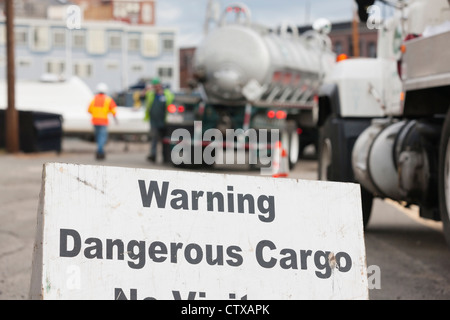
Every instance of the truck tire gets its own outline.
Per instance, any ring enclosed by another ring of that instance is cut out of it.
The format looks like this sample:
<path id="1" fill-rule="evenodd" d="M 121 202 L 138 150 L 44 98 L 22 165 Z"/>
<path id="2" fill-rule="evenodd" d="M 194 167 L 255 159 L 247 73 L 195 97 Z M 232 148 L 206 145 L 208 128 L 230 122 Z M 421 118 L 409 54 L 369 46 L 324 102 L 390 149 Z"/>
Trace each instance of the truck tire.
<path id="1" fill-rule="evenodd" d="M 298 128 L 295 121 L 289 121 L 286 128 L 282 133 L 280 138 L 283 146 L 286 150 L 288 155 L 289 165 L 290 170 L 294 169 L 299 159 L 300 153 L 299 149 L 300 145 L 298 130 Z"/>
<path id="2" fill-rule="evenodd" d="M 450 110 L 446 117 L 442 132 L 441 139 L 439 157 L 439 176 L 438 180 L 439 196 L 439 201 L 440 213 L 441 219 L 443 223 L 443 229 L 446 241 L 450 247 Z"/>
<path id="3" fill-rule="evenodd" d="M 354 177 L 352 173 L 351 154 L 356 138 L 360 134 L 355 131 L 356 136 L 346 136 L 344 130 L 348 125 L 345 119 L 342 119 L 329 117 L 319 131 L 319 155 L 318 178 L 323 181 L 329 181 L 355 183 Z M 362 214 L 364 228 L 366 228 L 369 222 L 372 210 L 374 196 L 361 186 Z"/>

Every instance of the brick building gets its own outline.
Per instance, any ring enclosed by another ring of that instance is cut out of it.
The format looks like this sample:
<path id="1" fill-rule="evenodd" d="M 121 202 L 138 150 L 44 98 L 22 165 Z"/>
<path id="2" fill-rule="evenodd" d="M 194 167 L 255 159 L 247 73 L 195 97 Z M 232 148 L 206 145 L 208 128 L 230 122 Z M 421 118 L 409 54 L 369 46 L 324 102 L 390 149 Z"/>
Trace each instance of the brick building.
<path id="1" fill-rule="evenodd" d="M 132 24 L 147 25 L 155 25 L 156 23 L 155 19 L 156 15 L 155 0 L 70 0 L 74 3 L 80 6 L 84 12 L 84 19 L 89 20 L 120 21 Z"/>
<path id="2" fill-rule="evenodd" d="M 333 23 L 333 29 L 330 35 L 333 45 L 333 50 L 338 54 L 344 53 L 350 56 L 354 56 L 353 39 L 353 33 L 352 22 Z M 361 57 L 376 57 L 377 52 L 378 32 L 376 29 L 372 30 L 368 29 L 365 23 L 359 23 L 359 49 Z"/>
<path id="3" fill-rule="evenodd" d="M 180 59 L 179 63 L 180 69 L 180 88 L 186 89 L 189 88 L 190 80 L 193 79 L 193 72 L 194 74 L 193 66 L 196 49 L 195 47 L 192 47 L 188 48 L 184 48 L 180 49 Z"/>

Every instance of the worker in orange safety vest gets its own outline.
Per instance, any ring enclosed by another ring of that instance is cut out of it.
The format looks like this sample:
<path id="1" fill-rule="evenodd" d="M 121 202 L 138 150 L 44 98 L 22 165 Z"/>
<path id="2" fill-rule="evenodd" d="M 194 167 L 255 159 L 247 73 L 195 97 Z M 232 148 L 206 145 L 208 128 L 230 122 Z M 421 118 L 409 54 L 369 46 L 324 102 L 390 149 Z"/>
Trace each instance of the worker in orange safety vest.
<path id="1" fill-rule="evenodd" d="M 92 123 L 94 126 L 96 142 L 97 142 L 97 147 L 96 160 L 105 160 L 105 154 L 104 147 L 108 140 L 109 114 L 112 114 L 117 124 L 117 106 L 115 102 L 112 98 L 107 95 L 108 89 L 107 85 L 103 83 L 99 83 L 97 87 L 97 94 L 92 101 L 89 106 L 88 111 L 92 116 Z"/>

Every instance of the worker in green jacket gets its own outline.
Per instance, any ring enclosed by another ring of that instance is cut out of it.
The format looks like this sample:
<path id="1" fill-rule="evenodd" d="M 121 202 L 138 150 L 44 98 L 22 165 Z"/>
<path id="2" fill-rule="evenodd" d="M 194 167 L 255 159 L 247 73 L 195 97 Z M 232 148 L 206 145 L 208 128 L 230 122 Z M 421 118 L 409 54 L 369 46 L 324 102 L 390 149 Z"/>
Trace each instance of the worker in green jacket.
<path id="1" fill-rule="evenodd" d="M 152 82 L 152 88 L 146 92 L 146 104 L 145 121 L 150 121 L 151 148 L 150 153 L 147 159 L 152 162 L 155 162 L 157 157 L 157 147 L 159 142 L 161 142 L 165 135 L 167 110 L 168 106 L 172 104 L 174 100 L 174 94 L 168 89 L 164 89 L 159 79 L 155 78 Z"/>

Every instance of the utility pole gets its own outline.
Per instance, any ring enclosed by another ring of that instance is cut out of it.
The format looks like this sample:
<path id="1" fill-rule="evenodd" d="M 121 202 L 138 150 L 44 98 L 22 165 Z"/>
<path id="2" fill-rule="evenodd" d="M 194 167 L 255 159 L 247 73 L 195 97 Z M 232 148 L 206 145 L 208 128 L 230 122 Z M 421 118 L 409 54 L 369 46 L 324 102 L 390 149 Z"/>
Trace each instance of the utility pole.
<path id="1" fill-rule="evenodd" d="M 352 26 L 353 32 L 353 37 L 352 35 L 353 41 L 353 57 L 358 57 L 360 56 L 359 35 L 359 20 L 357 12 L 357 9 L 354 9 L 353 16 Z"/>
<path id="2" fill-rule="evenodd" d="M 7 92 L 8 96 L 7 103 L 8 103 L 6 112 L 5 121 L 6 133 L 5 131 L 6 151 L 10 153 L 17 153 L 20 151 L 19 132 L 19 120 L 18 113 L 15 107 L 15 62 L 14 55 L 15 51 L 14 32 L 14 0 L 5 0 L 6 29 L 7 37 L 7 82 L 8 88 Z"/>

